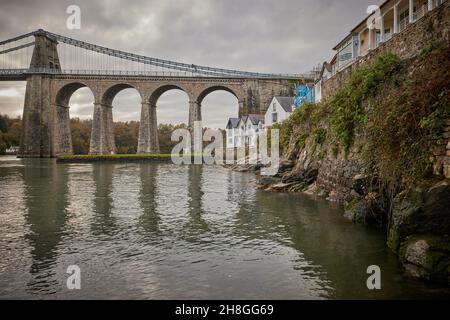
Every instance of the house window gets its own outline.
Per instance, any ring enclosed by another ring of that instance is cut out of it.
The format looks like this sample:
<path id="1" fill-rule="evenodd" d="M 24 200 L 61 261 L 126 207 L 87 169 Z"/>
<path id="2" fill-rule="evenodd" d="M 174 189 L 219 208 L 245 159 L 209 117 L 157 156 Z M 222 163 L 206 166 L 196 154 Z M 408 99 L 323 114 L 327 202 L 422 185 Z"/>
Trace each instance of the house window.
<path id="1" fill-rule="evenodd" d="M 392 37 L 392 32 L 391 28 L 386 28 L 385 30 L 385 34 L 384 36 L 385 40 L 383 41 L 387 41 L 391 39 Z"/>
<path id="2" fill-rule="evenodd" d="M 272 116 L 272 122 L 275 123 L 278 121 L 277 113 L 273 113 Z"/>
<path id="3" fill-rule="evenodd" d="M 377 30 L 375 36 L 376 42 L 376 46 L 377 48 L 380 44 L 381 42 L 381 31 Z"/>
<path id="4" fill-rule="evenodd" d="M 351 41 L 344 46 L 342 48 L 339 52 L 338 55 L 338 68 L 341 68 L 349 63 L 353 57 L 353 46 Z"/>
<path id="5" fill-rule="evenodd" d="M 273 103 L 273 112 L 276 112 L 276 103 Z"/>

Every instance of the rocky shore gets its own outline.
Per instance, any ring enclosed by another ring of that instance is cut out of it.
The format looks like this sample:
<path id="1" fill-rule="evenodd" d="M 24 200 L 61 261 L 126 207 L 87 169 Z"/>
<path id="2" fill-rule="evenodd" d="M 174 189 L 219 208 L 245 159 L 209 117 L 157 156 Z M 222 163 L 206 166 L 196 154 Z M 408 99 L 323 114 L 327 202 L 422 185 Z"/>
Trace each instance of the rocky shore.
<path id="1" fill-rule="evenodd" d="M 437 45 L 432 38 L 427 47 L 408 59 L 400 59 L 391 55 L 384 56 L 355 72 L 342 86 L 341 90 L 320 104 L 303 106 L 280 126 L 280 142 L 282 158 L 278 174 L 272 177 L 259 176 L 258 188 L 266 191 L 302 193 L 316 195 L 342 204 L 345 210 L 345 217 L 354 222 L 370 225 L 386 232 L 386 243 L 398 257 L 408 275 L 450 285 L 450 108 L 450 42 Z M 259 172 L 257 166 L 239 166 L 238 170 Z"/>

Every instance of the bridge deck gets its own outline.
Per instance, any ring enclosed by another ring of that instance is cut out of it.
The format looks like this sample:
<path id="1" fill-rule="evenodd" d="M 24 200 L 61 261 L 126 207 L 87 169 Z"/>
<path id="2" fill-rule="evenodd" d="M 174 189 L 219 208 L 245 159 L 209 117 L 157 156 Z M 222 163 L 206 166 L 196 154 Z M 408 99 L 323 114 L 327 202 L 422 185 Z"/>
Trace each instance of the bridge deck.
<path id="1" fill-rule="evenodd" d="M 44 69 L 0 69 L 0 81 L 11 80 L 22 81 L 31 75 L 44 75 L 59 78 L 83 78 L 116 79 L 120 78 L 135 79 L 193 79 L 198 80 L 202 79 L 206 80 L 211 79 L 216 80 L 220 79 L 233 80 L 233 79 L 240 80 L 249 79 L 248 77 L 242 76 L 226 75 L 228 76 L 204 76 L 196 74 L 194 75 L 187 72 L 151 72 L 129 71 L 81 70 L 66 70 Z M 300 78 L 289 76 L 274 76 L 268 77 L 251 77 L 251 79 L 262 80 L 304 80 L 309 81 L 313 79 Z"/>

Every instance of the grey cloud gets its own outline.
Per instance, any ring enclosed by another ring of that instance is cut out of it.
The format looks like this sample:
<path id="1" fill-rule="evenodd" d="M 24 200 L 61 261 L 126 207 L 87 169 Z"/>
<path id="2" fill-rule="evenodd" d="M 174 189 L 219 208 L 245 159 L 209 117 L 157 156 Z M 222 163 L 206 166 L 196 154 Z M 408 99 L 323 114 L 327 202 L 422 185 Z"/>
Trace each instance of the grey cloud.
<path id="1" fill-rule="evenodd" d="M 25 0 L 20 1 L 0 0 L 0 39 L 4 39 L 40 28 L 109 47 L 182 62 L 261 72 L 288 73 L 307 72 L 315 65 L 331 58 L 333 54 L 331 48 L 346 35 L 349 30 L 364 17 L 368 4 L 380 4 L 382 0 L 369 1 L 353 0 L 271 0 L 218 0 L 214 1 L 196 0 L 167 0 L 163 1 L 149 0 L 122 1 L 116 0 L 43 0 L 39 1 Z M 161 98 L 161 107 L 168 111 L 157 111 L 160 122 L 187 121 L 186 101 L 180 96 L 176 98 L 169 96 Z M 212 99 L 205 108 L 204 115 L 208 126 L 217 126 L 219 119 L 237 115 L 236 107 L 225 108 L 233 101 L 222 95 L 218 95 L 217 99 Z M 118 98 L 115 119 L 139 119 L 132 92 L 126 92 L 130 100 Z M 78 4 L 82 11 L 82 30 L 67 30 L 65 24 L 67 17 L 65 10 L 69 4 Z M 0 113 L 21 113 L 20 101 L 0 96 Z M 89 98 L 75 98 L 75 103 L 84 105 Z M 0 91 L 6 85 L 0 82 Z M 17 84 L 17 88 L 23 88 L 23 84 Z M 83 107 L 83 115 L 88 111 Z"/>

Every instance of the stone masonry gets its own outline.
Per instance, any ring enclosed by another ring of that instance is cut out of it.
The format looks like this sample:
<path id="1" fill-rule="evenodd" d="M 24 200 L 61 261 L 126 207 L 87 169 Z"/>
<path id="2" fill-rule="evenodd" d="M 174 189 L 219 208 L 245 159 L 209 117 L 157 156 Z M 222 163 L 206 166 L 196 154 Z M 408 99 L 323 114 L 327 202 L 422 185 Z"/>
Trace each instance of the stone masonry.
<path id="1" fill-rule="evenodd" d="M 436 42 L 443 42 L 450 46 L 450 1 L 446 1 L 438 8 L 427 14 L 422 18 L 409 26 L 402 32 L 394 35 L 390 40 L 382 44 L 365 56 L 360 58 L 351 65 L 324 82 L 323 87 L 323 95 L 324 99 L 328 99 L 348 81 L 354 71 L 377 58 L 382 54 L 388 52 L 397 54 L 400 58 L 405 59 L 410 58 L 420 53 L 431 41 Z M 445 131 L 443 133 L 443 138 L 436 141 L 431 151 L 430 159 L 433 165 L 433 173 L 437 176 L 444 176 L 450 179 L 450 119 L 445 119 L 446 123 Z"/>
<path id="2" fill-rule="evenodd" d="M 444 41 L 450 44 L 450 1 L 446 1 L 438 8 L 428 13 L 422 18 L 409 26 L 401 32 L 393 35 L 391 39 L 383 43 L 377 48 L 371 51 L 366 55 L 360 58 L 348 67 L 337 73 L 332 77 L 324 82 L 322 91 L 323 99 L 328 99 L 348 80 L 353 72 L 362 66 L 376 59 L 380 54 L 387 53 L 393 53 L 404 59 L 417 55 L 424 47 L 426 47 L 431 39 L 435 41 Z"/>
<path id="3" fill-rule="evenodd" d="M 116 76 L 73 75 L 42 73 L 28 76 L 23 117 L 24 125 L 20 150 L 20 155 L 24 157 L 51 157 L 73 153 L 70 126 L 69 101 L 73 93 L 80 88 L 88 87 L 94 95 L 93 120 L 90 149 L 90 154 L 110 154 L 115 152 L 115 146 L 113 128 L 113 99 L 121 91 L 128 88 L 135 88 L 141 96 L 141 114 L 138 147 L 138 153 L 159 153 L 156 108 L 159 97 L 168 90 L 177 89 L 184 91 L 189 96 L 189 116 L 188 125 L 192 130 L 194 122 L 202 119 L 201 107 L 203 99 L 209 94 L 218 90 L 224 90 L 234 95 L 238 99 L 240 115 L 264 113 L 274 95 L 293 95 L 291 81 L 284 79 L 259 79 L 184 77 Z M 54 69 L 61 70 L 57 50 L 57 41 L 46 36 L 38 34 L 30 68 Z"/>

